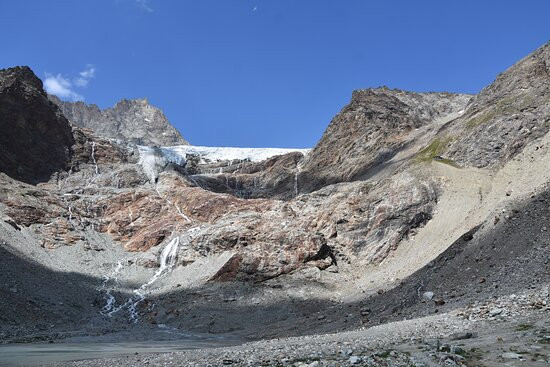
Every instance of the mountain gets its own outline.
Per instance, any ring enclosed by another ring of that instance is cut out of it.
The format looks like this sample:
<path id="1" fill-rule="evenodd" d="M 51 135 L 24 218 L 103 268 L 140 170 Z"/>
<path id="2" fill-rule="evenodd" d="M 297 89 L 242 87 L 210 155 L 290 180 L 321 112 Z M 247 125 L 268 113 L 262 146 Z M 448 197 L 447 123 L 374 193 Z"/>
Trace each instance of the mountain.
<path id="1" fill-rule="evenodd" d="M 414 139 L 421 135 L 427 134 L 444 121 L 459 115 L 472 97 L 471 95 L 444 93 L 416 93 L 383 88 L 354 91 L 350 102 L 330 123 L 319 142 L 301 165 L 300 178 L 304 183 L 300 189 L 304 192 L 310 192 L 328 184 L 367 179 L 386 166 L 399 152 L 403 152 Z"/>
<path id="2" fill-rule="evenodd" d="M 69 124 L 61 112 L 48 99 L 42 88 L 42 83 L 27 66 L 0 70 L 0 131 L 0 170 L 10 176 L 21 181 L 31 183 L 48 180 L 52 174 L 59 170 L 68 169 L 71 156 L 71 150 L 74 140 Z"/>
<path id="3" fill-rule="evenodd" d="M 180 331 L 253 339 L 276 338 L 315 333 L 334 333 L 351 329 L 367 338 L 383 335 L 391 338 L 372 348 L 399 349 L 431 363 L 449 360 L 477 364 L 478 348 L 489 348 L 495 365 L 503 361 L 502 345 L 484 344 L 498 333 L 524 333 L 520 349 L 544 344 L 548 320 L 549 254 L 550 140 L 550 44 L 546 44 L 498 76 L 494 82 L 476 95 L 408 92 L 387 87 L 354 91 L 350 103 L 333 118 L 317 145 L 308 151 L 259 150 L 192 147 L 137 147 L 70 124 L 75 110 L 86 109 L 81 116 L 112 114 L 84 104 L 63 104 L 69 112 L 48 101 L 39 81 L 27 67 L 0 70 L 0 123 L 3 128 L 0 171 L 0 276 L 0 339 L 7 341 L 51 340 L 73 335 L 125 335 L 125 339 L 158 335 L 159 325 L 175 339 Z M 456 352 L 456 343 L 446 347 L 425 338 L 452 340 L 451 331 L 466 334 L 473 344 L 467 353 Z M 231 355 L 237 365 L 246 364 L 249 357 L 229 352 L 211 363 L 218 366 Z M 142 132 L 124 139 L 158 141 L 159 130 Z M 340 352 L 333 355 L 321 348 L 316 353 L 343 363 Z M 273 365 L 287 365 L 284 352 L 273 357 Z M 310 355 L 292 355 L 291 364 L 298 365 L 298 357 L 314 363 Z M 388 349 L 376 353 L 376 358 L 393 358 Z M 193 356 L 177 355 L 184 366 Z M 42 135 L 45 128 L 56 132 L 55 136 Z M 488 337 L 475 339 L 473 329 Z M 397 365 L 414 365 L 412 359 Z"/>
<path id="4" fill-rule="evenodd" d="M 89 105 L 83 102 L 72 102 L 62 101 L 54 95 L 48 97 L 58 106 L 66 117 L 75 125 L 93 130 L 97 135 L 108 138 L 121 140 L 140 145 L 170 146 L 175 145 L 185 145 L 189 144 L 170 123 L 160 109 L 149 104 L 147 99 L 122 100 L 110 108 L 102 110 L 95 105 Z"/>

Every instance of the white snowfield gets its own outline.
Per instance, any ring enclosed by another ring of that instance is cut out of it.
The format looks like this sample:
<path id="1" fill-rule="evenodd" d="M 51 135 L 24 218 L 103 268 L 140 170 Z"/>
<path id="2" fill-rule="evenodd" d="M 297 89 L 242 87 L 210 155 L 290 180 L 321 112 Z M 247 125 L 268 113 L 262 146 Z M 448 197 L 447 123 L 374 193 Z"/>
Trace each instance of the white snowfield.
<path id="1" fill-rule="evenodd" d="M 259 162 L 265 160 L 274 156 L 286 154 L 293 152 L 299 152 L 305 155 L 311 150 L 309 149 L 298 149 L 276 148 L 251 148 L 229 147 L 210 147 L 202 146 L 180 145 L 181 146 L 162 147 L 161 149 L 166 156 L 173 155 L 179 157 L 184 157 L 189 154 L 196 155 L 200 157 L 203 163 L 223 161 L 226 160 L 249 160 L 253 162 Z"/>
<path id="2" fill-rule="evenodd" d="M 148 176 L 152 182 L 156 182 L 159 171 L 168 163 L 172 163 L 184 166 L 187 160 L 187 155 L 195 155 L 199 157 L 201 163 L 207 163 L 231 160 L 248 160 L 252 162 L 260 162 L 274 156 L 297 152 L 307 155 L 311 149 L 266 148 L 215 147 L 197 146 L 185 145 L 178 146 L 159 147 L 138 146 L 140 157 L 140 163 Z"/>

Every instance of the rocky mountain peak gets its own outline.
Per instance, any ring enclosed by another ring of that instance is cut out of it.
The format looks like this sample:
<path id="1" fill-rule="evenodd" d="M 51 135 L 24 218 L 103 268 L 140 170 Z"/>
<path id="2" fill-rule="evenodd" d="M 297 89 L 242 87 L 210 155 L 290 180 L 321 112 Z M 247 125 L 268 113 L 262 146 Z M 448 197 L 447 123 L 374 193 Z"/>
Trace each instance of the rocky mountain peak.
<path id="1" fill-rule="evenodd" d="M 113 107 L 102 110 L 96 105 L 91 105 L 81 102 L 70 102 L 62 101 L 55 96 L 50 96 L 51 100 L 59 106 L 67 118 L 77 126 L 88 128 L 96 132 L 99 136 L 126 141 L 140 145 L 159 146 L 187 145 L 189 144 L 171 124 L 160 109 L 151 105 L 147 99 L 124 99 L 116 103 Z"/>
<path id="2" fill-rule="evenodd" d="M 462 112 L 472 96 L 465 94 L 457 94 L 442 92 L 418 93 L 383 87 L 379 88 L 357 90 L 353 92 L 351 100 L 330 123 L 319 142 L 300 166 L 299 181 L 303 182 L 300 192 L 309 192 L 334 183 L 367 178 L 404 148 L 418 134 L 417 129 L 426 126 L 433 126 Z"/>
<path id="3" fill-rule="evenodd" d="M 127 110 L 133 107 L 143 107 L 156 108 L 149 104 L 149 102 L 147 98 L 143 98 L 129 99 L 124 98 L 118 102 L 114 105 L 113 109 L 126 110 Z"/>
<path id="4" fill-rule="evenodd" d="M 28 66 L 17 66 L 12 68 L 2 69 L 1 71 L 0 84 L 0 88 L 5 91 L 11 88 L 14 93 L 17 90 L 31 94 L 36 92 L 45 95 L 42 82 L 33 72 Z"/>

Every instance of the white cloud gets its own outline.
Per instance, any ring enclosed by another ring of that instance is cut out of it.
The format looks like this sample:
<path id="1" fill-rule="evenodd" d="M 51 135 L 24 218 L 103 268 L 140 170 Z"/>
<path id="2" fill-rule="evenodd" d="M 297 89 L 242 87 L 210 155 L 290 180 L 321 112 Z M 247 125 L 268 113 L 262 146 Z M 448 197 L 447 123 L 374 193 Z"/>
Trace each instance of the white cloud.
<path id="1" fill-rule="evenodd" d="M 153 9 L 148 5 L 149 1 L 147 0 L 135 0 L 138 5 L 144 10 L 148 12 L 153 12 Z"/>
<path id="2" fill-rule="evenodd" d="M 88 85 L 89 81 L 88 79 L 82 78 L 77 78 L 75 79 L 74 80 L 74 84 L 79 87 L 86 87 Z"/>
<path id="3" fill-rule="evenodd" d="M 77 76 L 73 78 L 67 77 L 60 74 L 55 75 L 49 73 L 45 73 L 45 78 L 43 84 L 47 93 L 55 95 L 62 99 L 74 101 L 83 101 L 84 97 L 75 89 L 87 87 L 91 79 L 95 77 L 96 68 L 92 65 L 88 64 L 83 71 L 79 72 Z"/>
<path id="4" fill-rule="evenodd" d="M 72 84 L 69 80 L 65 78 L 60 74 L 54 75 L 46 73 L 46 77 L 43 84 L 45 89 L 47 93 L 55 95 L 63 99 L 69 99 L 73 101 L 84 100 L 84 97 L 76 92 L 72 88 Z"/>
<path id="5" fill-rule="evenodd" d="M 83 71 L 79 73 L 82 78 L 84 78 L 89 79 L 94 77 L 95 75 L 95 67 L 94 69 L 93 65 L 87 65 L 87 68 Z"/>
<path id="6" fill-rule="evenodd" d="M 81 87 L 86 87 L 91 79 L 95 76 L 95 68 L 91 65 L 87 65 L 86 69 L 78 74 L 81 76 L 76 78 L 73 81 L 76 86 Z"/>

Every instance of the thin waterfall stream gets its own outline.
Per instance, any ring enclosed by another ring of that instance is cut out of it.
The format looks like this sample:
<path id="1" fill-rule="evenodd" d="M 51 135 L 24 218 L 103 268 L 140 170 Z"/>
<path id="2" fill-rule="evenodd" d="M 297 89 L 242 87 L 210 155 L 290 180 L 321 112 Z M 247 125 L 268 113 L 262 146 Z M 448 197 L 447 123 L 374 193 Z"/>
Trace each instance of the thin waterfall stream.
<path id="1" fill-rule="evenodd" d="M 106 293 L 106 304 L 102 309 L 102 314 L 111 317 L 115 314 L 124 309 L 128 310 L 130 316 L 130 320 L 135 323 L 139 320 L 139 316 L 137 308 L 141 302 L 145 300 L 149 287 L 156 282 L 158 278 L 170 272 L 176 264 L 178 256 L 180 241 L 179 237 L 174 237 L 163 249 L 159 257 L 159 262 L 160 266 L 150 279 L 138 288 L 133 290 L 134 295 L 128 299 L 125 303 L 117 307 L 115 298 L 111 293 L 114 287 L 107 288 L 107 283 L 110 279 L 114 279 L 115 285 L 118 281 L 116 277 L 122 268 L 122 263 L 119 261 L 114 273 L 111 277 L 107 277 L 101 289 L 107 289 Z"/>

